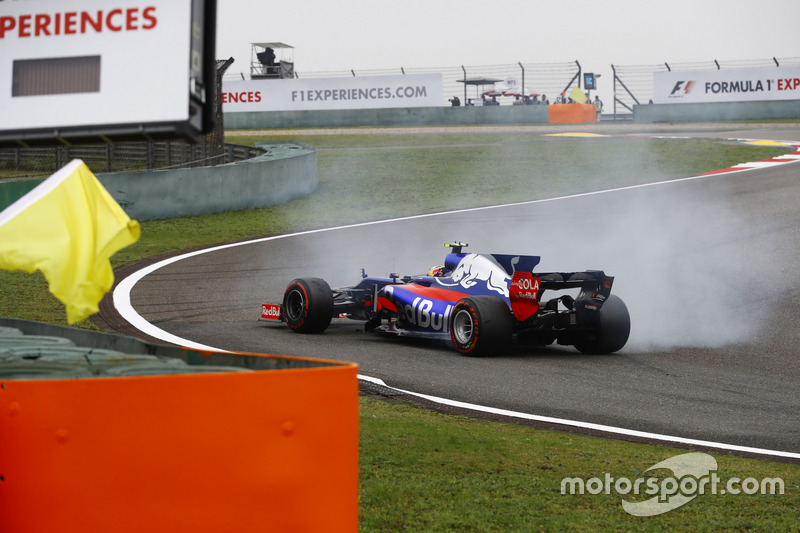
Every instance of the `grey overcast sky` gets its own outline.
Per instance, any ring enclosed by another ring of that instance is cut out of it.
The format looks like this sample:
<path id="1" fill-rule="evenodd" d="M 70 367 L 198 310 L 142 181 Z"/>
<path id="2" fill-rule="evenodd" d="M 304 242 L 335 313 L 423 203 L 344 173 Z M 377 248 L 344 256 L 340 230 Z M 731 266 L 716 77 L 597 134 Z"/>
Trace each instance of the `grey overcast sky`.
<path id="1" fill-rule="evenodd" d="M 584 69 L 611 77 L 611 65 L 641 65 L 719 60 L 726 61 L 800 57 L 797 15 L 800 4 L 797 0 L 672 0 L 662 1 L 634 0 L 502 1 L 402 0 L 396 1 L 352 0 L 341 2 L 326 0 L 275 1 L 267 0 L 218 0 L 217 59 L 235 58 L 229 73 L 249 72 L 250 42 L 280 41 L 293 46 L 296 71 L 301 74 L 325 71 L 470 66 L 517 63 L 553 63 L 579 61 Z"/>

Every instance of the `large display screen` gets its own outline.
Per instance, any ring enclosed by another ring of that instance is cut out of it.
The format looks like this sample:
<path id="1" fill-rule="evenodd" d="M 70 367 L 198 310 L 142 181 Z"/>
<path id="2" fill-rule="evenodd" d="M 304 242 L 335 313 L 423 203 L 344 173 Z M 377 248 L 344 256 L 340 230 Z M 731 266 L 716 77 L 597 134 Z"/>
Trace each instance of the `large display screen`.
<path id="1" fill-rule="evenodd" d="M 133 134 L 168 136 L 169 132 L 203 128 L 197 117 L 205 116 L 203 107 L 208 96 L 213 95 L 216 0 L 126 0 L 110 3 L 106 0 L 21 0 L 0 3 L 0 144 L 8 146 L 10 137 L 23 143 L 49 137 L 65 138 L 82 132 L 100 137 Z"/>

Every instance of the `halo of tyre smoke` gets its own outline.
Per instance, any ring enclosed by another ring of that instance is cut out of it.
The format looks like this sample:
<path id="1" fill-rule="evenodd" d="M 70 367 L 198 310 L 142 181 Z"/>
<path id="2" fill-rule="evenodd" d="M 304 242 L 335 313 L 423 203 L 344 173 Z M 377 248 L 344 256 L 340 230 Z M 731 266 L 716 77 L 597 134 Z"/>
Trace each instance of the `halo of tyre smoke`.
<path id="1" fill-rule="evenodd" d="M 725 177 L 702 180 L 674 182 L 614 192 L 604 195 L 564 200 L 563 211 L 572 214 L 573 223 L 535 234 L 544 270 L 575 270 L 598 269 L 616 277 L 613 292 L 624 300 L 631 314 L 632 328 L 628 349 L 656 349 L 682 346 L 717 347 L 756 340 L 763 326 L 773 313 L 772 301 L 781 291 L 781 266 L 774 249 L 762 237 L 762 228 L 770 223 L 733 202 Z"/>

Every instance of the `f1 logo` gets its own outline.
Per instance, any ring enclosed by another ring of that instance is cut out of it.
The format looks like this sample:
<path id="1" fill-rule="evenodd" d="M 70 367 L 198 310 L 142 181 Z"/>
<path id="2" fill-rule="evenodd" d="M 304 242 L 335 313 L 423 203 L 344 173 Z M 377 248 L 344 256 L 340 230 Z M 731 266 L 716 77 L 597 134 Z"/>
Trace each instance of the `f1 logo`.
<path id="1" fill-rule="evenodd" d="M 678 81 L 669 95 L 671 96 L 675 95 L 679 91 L 684 95 L 689 93 L 694 82 L 695 81 Z"/>

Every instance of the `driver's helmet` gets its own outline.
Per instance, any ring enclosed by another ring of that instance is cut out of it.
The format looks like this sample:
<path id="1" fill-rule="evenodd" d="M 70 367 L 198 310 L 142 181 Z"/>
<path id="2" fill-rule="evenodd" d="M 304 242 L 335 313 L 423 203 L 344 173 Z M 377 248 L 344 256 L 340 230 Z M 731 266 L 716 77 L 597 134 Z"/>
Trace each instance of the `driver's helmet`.
<path id="1" fill-rule="evenodd" d="M 428 275 L 428 276 L 433 277 L 439 277 L 444 275 L 445 271 L 445 267 L 443 266 L 434 266 L 429 270 Z"/>

